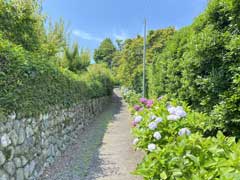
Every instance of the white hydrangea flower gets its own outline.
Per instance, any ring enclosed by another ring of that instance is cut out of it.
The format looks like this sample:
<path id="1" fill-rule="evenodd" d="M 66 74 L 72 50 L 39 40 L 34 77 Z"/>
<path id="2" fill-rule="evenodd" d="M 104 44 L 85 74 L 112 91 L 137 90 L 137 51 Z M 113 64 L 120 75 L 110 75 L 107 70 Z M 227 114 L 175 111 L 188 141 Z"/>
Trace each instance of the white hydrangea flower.
<path id="1" fill-rule="evenodd" d="M 142 116 L 136 116 L 134 120 L 135 123 L 139 123 L 142 119 Z"/>
<path id="2" fill-rule="evenodd" d="M 139 138 L 135 138 L 133 141 L 133 145 L 135 145 L 139 142 Z"/>
<path id="3" fill-rule="evenodd" d="M 151 152 L 155 150 L 156 149 L 156 145 L 154 144 L 149 144 L 148 146 L 148 150 Z"/>
<path id="4" fill-rule="evenodd" d="M 176 110 L 174 106 L 169 105 L 168 107 L 167 105 L 167 109 L 170 114 L 175 114 L 175 110 Z"/>
<path id="5" fill-rule="evenodd" d="M 167 118 L 168 120 L 172 120 L 175 121 L 181 118 L 180 116 L 176 115 L 168 115 Z"/>
<path id="6" fill-rule="evenodd" d="M 150 130 L 155 130 L 157 127 L 157 123 L 155 122 L 151 122 L 148 126 Z"/>
<path id="7" fill-rule="evenodd" d="M 191 133 L 191 131 L 187 128 L 183 128 L 179 130 L 178 135 L 181 136 L 186 135 L 190 135 Z"/>
<path id="8" fill-rule="evenodd" d="M 157 116 L 156 115 L 152 115 L 150 118 L 150 120 L 153 120 L 157 118 Z"/>
<path id="9" fill-rule="evenodd" d="M 172 115 L 176 115 L 181 117 L 185 117 L 187 114 L 184 110 L 182 106 L 178 106 L 176 107 L 169 105 L 167 108 L 167 109 L 171 116 Z"/>
<path id="10" fill-rule="evenodd" d="M 157 117 L 155 120 L 156 123 L 158 123 L 162 122 L 163 119 L 161 117 Z"/>
<path id="11" fill-rule="evenodd" d="M 153 136 L 155 139 L 160 140 L 162 136 L 161 135 L 159 132 L 155 132 Z"/>
<path id="12" fill-rule="evenodd" d="M 177 106 L 175 109 L 175 114 L 181 117 L 185 117 L 187 114 L 184 110 L 182 106 Z"/>

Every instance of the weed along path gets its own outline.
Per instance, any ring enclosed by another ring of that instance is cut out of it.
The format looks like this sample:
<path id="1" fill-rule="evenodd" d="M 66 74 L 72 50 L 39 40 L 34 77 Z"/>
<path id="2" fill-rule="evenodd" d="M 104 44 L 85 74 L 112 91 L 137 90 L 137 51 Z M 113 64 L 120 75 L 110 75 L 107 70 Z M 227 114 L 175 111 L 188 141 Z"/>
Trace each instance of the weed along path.
<path id="1" fill-rule="evenodd" d="M 132 146 L 132 137 L 130 133 L 130 118 L 131 118 L 126 105 L 121 98 L 119 90 L 115 90 L 112 102 L 102 114 L 101 114 L 87 127 L 83 131 L 79 132 L 77 137 L 69 148 L 48 168 L 44 172 L 40 180 L 141 180 L 141 178 L 130 174 L 135 168 L 138 162 L 140 162 L 142 156 L 139 152 L 135 152 Z"/>

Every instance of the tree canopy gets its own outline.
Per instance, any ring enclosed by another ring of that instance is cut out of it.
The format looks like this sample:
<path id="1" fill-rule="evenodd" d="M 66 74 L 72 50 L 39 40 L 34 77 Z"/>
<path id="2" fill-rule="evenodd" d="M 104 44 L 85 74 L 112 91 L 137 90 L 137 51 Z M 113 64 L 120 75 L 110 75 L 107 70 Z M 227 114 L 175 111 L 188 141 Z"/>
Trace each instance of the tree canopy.
<path id="1" fill-rule="evenodd" d="M 107 67 L 111 67 L 114 55 L 115 51 L 116 53 L 116 48 L 110 38 L 107 38 L 103 40 L 100 45 L 99 48 L 95 49 L 94 54 L 94 59 L 96 63 L 101 63 L 99 62 L 105 63 L 109 66 Z"/>

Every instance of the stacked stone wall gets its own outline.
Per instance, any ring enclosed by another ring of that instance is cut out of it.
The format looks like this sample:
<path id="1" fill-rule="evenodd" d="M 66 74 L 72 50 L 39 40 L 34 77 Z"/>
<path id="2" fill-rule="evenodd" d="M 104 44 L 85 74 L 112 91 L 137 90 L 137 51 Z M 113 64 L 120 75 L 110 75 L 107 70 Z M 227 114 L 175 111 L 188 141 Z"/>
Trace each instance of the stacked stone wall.
<path id="1" fill-rule="evenodd" d="M 103 97 L 101 98 L 89 100 L 81 104 L 77 104 L 67 109 L 61 109 L 57 107 L 45 114 L 41 114 L 39 117 L 23 118 L 19 119 L 14 113 L 6 119 L 0 119 L 0 180 L 14 180 L 37 179 L 42 173 L 45 167 L 49 166 L 54 161 L 57 156 L 61 156 L 61 154 L 72 141 L 71 140 L 76 138 L 76 132 L 82 129 L 86 126 L 103 110 L 105 105 L 110 101 L 110 97 Z"/>

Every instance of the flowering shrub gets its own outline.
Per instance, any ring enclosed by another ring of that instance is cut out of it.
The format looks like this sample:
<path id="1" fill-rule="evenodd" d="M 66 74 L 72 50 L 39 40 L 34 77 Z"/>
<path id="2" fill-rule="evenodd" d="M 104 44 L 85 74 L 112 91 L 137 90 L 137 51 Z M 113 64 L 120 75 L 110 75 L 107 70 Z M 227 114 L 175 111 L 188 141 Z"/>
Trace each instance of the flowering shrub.
<path id="1" fill-rule="evenodd" d="M 170 179 L 199 180 L 211 180 L 215 179 L 228 180 L 238 180 L 240 176 L 240 169 L 239 165 L 240 157 L 239 144 L 236 144 L 234 138 L 226 138 L 222 133 L 218 133 L 217 137 L 202 138 L 201 134 L 197 133 L 187 137 L 182 136 L 178 136 L 176 142 L 167 144 L 164 148 L 157 148 L 155 144 L 148 144 L 148 151 L 151 152 L 147 154 L 143 161 L 138 167 L 135 173 L 143 176 L 147 180 L 154 179 L 158 180 L 163 179 Z"/>
<path id="2" fill-rule="evenodd" d="M 136 111 L 134 115 L 133 124 L 135 128 L 132 129 L 133 135 L 140 139 L 137 144 L 137 147 L 147 150 L 149 142 L 157 144 L 157 147 L 162 147 L 168 143 L 175 141 L 176 137 L 180 135 L 188 135 L 192 132 L 196 132 L 198 131 L 203 132 L 204 127 L 207 120 L 206 115 L 194 112 L 191 112 L 189 108 L 185 105 L 181 106 L 175 106 L 176 102 L 172 102 L 172 104 L 168 104 L 167 99 L 166 97 L 159 101 L 155 101 L 151 108 L 145 108 L 141 111 Z M 141 98 L 140 103 L 143 102 Z"/>
<path id="3" fill-rule="evenodd" d="M 186 179 L 203 180 L 207 179 L 211 180 L 216 179 L 223 179 L 227 180 L 234 179 L 239 179 L 240 175 L 240 168 L 239 164 L 240 156 L 240 144 L 236 143 L 234 138 L 226 138 L 220 131 L 216 137 L 203 137 L 203 133 L 208 123 L 209 117 L 204 114 L 191 111 L 189 107 L 183 102 L 169 101 L 167 97 L 161 97 L 154 101 L 150 101 L 142 97 L 137 104 L 143 108 L 141 111 L 137 108 L 134 113 L 132 133 L 135 137 L 133 143 L 136 148 L 144 150 L 147 154 L 141 164 L 139 164 L 135 173 L 144 177 L 145 180 L 174 179 L 184 180 Z M 147 102 L 151 102 L 151 106 L 149 107 Z"/>

